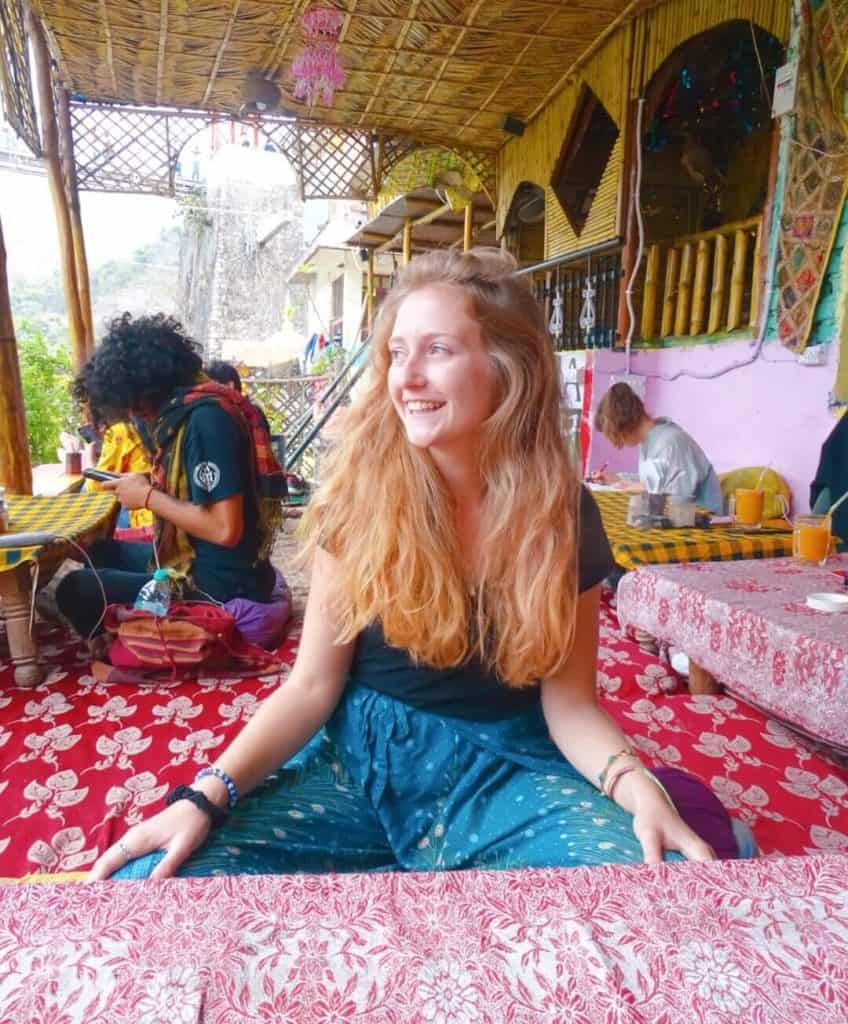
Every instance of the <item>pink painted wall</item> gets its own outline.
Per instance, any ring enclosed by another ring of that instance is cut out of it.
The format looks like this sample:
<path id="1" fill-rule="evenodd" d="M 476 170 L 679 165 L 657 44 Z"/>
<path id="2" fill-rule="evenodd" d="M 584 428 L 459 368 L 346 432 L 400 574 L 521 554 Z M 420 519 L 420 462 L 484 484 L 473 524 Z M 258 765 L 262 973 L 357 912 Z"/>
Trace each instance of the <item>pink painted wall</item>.
<path id="1" fill-rule="evenodd" d="M 714 380 L 700 380 L 683 377 L 671 383 L 651 375 L 671 376 L 680 370 L 709 373 L 750 357 L 753 350 L 750 342 L 743 341 L 710 346 L 704 345 L 632 354 L 631 373 L 646 376 L 645 402 L 650 413 L 674 419 L 699 442 L 719 473 L 733 468 L 770 463 L 785 477 L 793 493 L 793 509 L 807 511 L 810 482 L 815 472 L 821 445 L 836 421 L 826 404 L 836 373 L 836 345 L 828 345 L 828 362 L 821 366 L 802 366 L 777 344 L 766 344 L 759 359 L 751 365 L 734 370 Z M 601 434 L 593 431 L 589 457 L 590 470 L 607 463 L 612 470 L 636 471 L 637 449 L 615 450 Z M 625 371 L 625 356 L 620 353 L 601 351 L 594 353 L 593 411 L 610 384 L 610 375 Z"/>

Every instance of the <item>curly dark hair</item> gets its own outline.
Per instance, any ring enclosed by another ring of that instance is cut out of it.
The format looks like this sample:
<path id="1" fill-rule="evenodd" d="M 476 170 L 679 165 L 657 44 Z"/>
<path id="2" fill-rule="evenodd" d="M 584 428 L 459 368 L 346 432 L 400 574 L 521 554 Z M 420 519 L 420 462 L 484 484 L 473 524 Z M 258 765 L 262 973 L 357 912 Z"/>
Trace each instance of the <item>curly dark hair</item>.
<path id="1" fill-rule="evenodd" d="M 112 320 L 93 354 L 72 384 L 72 395 L 78 403 L 87 407 L 93 422 L 100 426 L 151 413 L 163 405 L 176 389 L 195 383 L 203 365 L 198 344 L 188 336 L 179 320 L 161 313 L 133 318 L 128 312 Z"/>

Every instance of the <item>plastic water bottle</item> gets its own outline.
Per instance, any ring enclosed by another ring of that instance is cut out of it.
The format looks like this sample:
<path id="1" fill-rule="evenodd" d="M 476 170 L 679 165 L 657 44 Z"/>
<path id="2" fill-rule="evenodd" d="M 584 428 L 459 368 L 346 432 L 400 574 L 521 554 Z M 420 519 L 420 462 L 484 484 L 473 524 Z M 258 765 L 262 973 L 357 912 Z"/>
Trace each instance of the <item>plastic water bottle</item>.
<path id="1" fill-rule="evenodd" d="M 155 571 L 152 579 L 144 585 L 137 596 L 134 605 L 135 610 L 146 611 L 158 617 L 164 617 L 168 615 L 171 599 L 171 590 L 169 573 L 167 569 L 160 568 Z"/>

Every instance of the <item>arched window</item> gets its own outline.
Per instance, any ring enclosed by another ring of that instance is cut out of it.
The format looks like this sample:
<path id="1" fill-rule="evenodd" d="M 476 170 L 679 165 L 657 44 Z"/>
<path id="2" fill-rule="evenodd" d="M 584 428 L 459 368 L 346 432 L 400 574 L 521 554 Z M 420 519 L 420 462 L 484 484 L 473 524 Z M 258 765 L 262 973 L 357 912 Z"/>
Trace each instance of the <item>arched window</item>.
<path id="1" fill-rule="evenodd" d="M 505 221 L 504 232 L 507 247 L 520 263 L 535 263 L 544 259 L 545 245 L 545 190 L 539 185 L 525 180 L 517 187 Z"/>

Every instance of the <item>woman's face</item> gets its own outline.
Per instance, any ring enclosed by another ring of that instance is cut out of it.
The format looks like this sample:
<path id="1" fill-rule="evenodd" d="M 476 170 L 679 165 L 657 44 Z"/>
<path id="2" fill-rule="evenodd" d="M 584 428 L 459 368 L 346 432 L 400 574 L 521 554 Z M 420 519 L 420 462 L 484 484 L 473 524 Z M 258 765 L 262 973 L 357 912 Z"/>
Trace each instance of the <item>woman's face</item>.
<path id="1" fill-rule="evenodd" d="M 494 372 L 479 325 L 473 315 L 469 299 L 459 288 L 452 285 L 431 285 L 413 292 L 400 304 L 389 343 L 390 361 L 388 384 L 390 397 L 412 445 L 438 452 L 459 452 L 473 448 L 479 440 L 481 426 L 494 410 L 496 401 Z"/>

